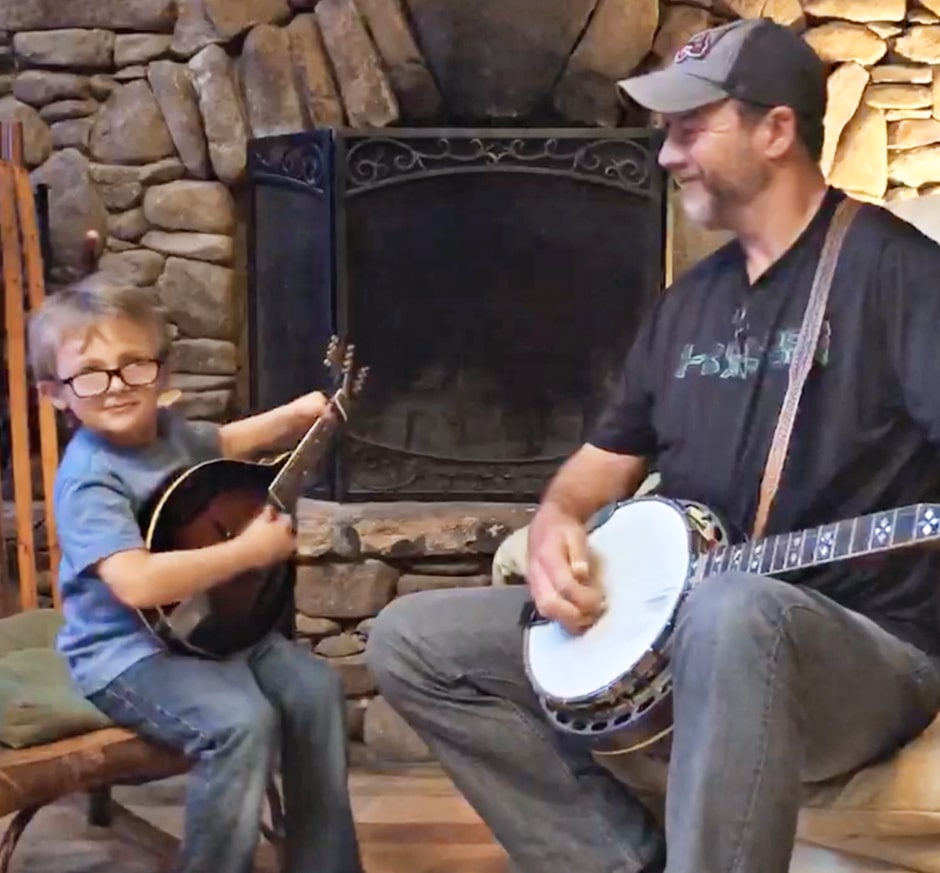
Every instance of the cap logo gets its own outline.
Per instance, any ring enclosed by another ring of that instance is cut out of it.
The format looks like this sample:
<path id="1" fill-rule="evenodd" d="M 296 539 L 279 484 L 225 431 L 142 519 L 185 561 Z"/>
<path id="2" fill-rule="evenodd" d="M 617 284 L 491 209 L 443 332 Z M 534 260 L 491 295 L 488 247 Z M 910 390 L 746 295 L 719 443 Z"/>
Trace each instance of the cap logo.
<path id="1" fill-rule="evenodd" d="M 709 54 L 715 43 L 723 34 L 717 33 L 713 30 L 706 30 L 695 35 L 683 46 L 676 53 L 674 60 L 676 64 L 689 60 L 701 61 Z"/>

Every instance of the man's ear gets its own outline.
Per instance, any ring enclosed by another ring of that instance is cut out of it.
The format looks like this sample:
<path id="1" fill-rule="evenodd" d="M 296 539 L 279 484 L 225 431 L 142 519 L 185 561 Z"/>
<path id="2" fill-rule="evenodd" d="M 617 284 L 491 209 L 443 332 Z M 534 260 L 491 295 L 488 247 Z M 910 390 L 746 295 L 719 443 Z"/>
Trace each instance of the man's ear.
<path id="1" fill-rule="evenodd" d="M 796 142 L 797 138 L 797 118 L 793 109 L 787 106 L 778 106 L 770 110 L 764 118 L 763 123 L 766 132 L 765 153 L 768 158 L 778 159 L 787 154 Z"/>
<path id="2" fill-rule="evenodd" d="M 40 395 L 50 400 L 53 406 L 58 410 L 63 411 L 67 409 L 67 403 L 62 395 L 62 385 L 52 380 L 43 380 L 38 383 L 37 387 Z"/>

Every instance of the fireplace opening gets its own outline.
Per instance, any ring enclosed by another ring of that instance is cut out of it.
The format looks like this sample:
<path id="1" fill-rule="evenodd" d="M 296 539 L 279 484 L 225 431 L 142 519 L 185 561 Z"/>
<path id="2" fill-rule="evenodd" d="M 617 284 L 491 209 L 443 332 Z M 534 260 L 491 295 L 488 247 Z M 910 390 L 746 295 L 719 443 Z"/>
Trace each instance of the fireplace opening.
<path id="1" fill-rule="evenodd" d="M 664 184 L 656 163 L 657 132 L 644 129 L 525 131 L 323 131 L 253 141 L 249 165 L 252 200 L 250 310 L 253 404 L 263 409 L 311 387 L 327 335 L 336 329 L 356 344 L 357 359 L 371 367 L 368 383 L 317 493 L 339 500 L 537 500 L 549 478 L 586 435 L 617 372 L 640 317 L 664 283 Z"/>

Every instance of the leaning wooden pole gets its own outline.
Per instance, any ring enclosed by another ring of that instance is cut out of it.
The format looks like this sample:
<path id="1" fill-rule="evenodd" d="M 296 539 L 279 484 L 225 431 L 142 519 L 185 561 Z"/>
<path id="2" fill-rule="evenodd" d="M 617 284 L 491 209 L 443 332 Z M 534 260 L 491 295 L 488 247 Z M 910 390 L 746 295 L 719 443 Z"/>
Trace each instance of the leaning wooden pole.
<path id="1" fill-rule="evenodd" d="M 44 516 L 47 546 L 49 557 L 50 585 L 54 606 L 59 607 L 59 592 L 56 583 L 60 556 L 53 502 L 54 483 L 59 461 L 58 435 L 55 411 L 48 398 L 39 397 L 37 402 L 44 504 Z M 45 296 L 44 273 L 34 197 L 28 173 L 24 166 L 13 166 L 17 199 L 17 205 L 27 285 L 27 294 L 30 312 L 42 306 Z"/>
<path id="2" fill-rule="evenodd" d="M 7 548 L 7 537 L 5 527 L 5 505 L 0 515 L 0 615 L 8 615 L 13 609 L 10 596 L 12 590 L 6 575 L 12 571 L 12 565 Z M 0 122 L 0 161 L 22 154 L 22 129 L 19 123 Z M 11 470 L 13 466 L 12 444 L 0 440 L 0 449 L 4 465 L 9 461 Z M 5 344 L 2 363 L 6 364 L 7 386 L 11 381 L 9 367 L 9 354 Z M 0 286 L 5 290 L 0 272 Z M 12 416 L 8 422 L 12 429 Z M 8 398 L 8 410 L 12 415 Z M 0 270 L 2 270 L 2 260 L 0 260 Z"/>
<path id="3" fill-rule="evenodd" d="M 35 547 L 32 466 L 32 443 L 30 436 L 29 379 L 26 350 L 26 328 L 28 313 L 42 304 L 45 296 L 44 273 L 33 189 L 23 161 L 23 126 L 19 122 L 0 123 L 0 239 L 7 339 L 12 461 L 16 526 L 17 560 L 21 610 L 38 606 L 38 568 Z M 53 604 L 59 606 L 59 593 L 55 581 L 60 560 L 53 504 L 54 481 L 59 459 L 58 435 L 54 408 L 46 398 L 37 397 L 37 408 L 43 495 L 43 507 Z M 10 612 L 3 603 L 2 612 Z"/>
<path id="4" fill-rule="evenodd" d="M 37 577 L 33 523 L 33 505 L 26 354 L 24 291 L 19 229 L 16 205 L 16 189 L 13 164 L 6 160 L 0 160 L 0 253 L 2 257 L 11 442 L 16 530 L 16 548 L 21 610 L 37 607 Z"/>

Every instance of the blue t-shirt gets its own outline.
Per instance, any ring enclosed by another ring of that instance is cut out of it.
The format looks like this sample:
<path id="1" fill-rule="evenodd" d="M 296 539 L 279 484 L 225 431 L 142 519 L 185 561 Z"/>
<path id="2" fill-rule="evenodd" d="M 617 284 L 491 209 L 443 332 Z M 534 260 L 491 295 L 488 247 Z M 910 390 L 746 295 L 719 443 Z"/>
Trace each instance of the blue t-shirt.
<path id="1" fill-rule="evenodd" d="M 54 508 L 61 554 L 59 577 L 64 622 L 56 646 L 66 660 L 74 683 L 84 695 L 92 695 L 138 661 L 164 649 L 161 643 L 152 635 L 135 610 L 120 602 L 93 569 L 99 561 L 117 552 L 146 547 L 136 516 L 143 503 L 172 471 L 220 456 L 219 426 L 205 422 L 190 422 L 177 413 L 161 408 L 158 419 L 159 440 L 144 448 L 124 449 L 111 444 L 101 436 L 83 427 L 72 437 L 64 453 L 55 481 Z"/>

